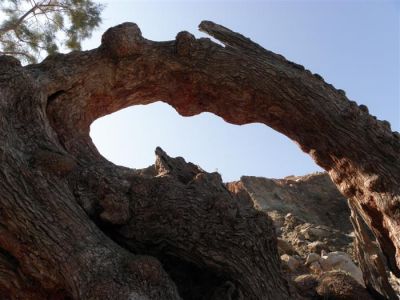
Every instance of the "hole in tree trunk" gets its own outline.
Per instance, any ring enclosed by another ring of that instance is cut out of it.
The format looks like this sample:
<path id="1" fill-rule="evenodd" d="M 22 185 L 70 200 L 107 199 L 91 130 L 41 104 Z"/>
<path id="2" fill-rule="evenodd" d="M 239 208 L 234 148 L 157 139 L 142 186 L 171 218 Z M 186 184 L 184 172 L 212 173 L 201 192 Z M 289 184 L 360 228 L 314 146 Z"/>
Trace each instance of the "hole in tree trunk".
<path id="1" fill-rule="evenodd" d="M 202 300 L 211 298 L 214 291 L 223 285 L 226 280 L 209 270 L 202 269 L 192 263 L 187 262 L 173 256 L 164 255 L 159 258 L 165 269 L 177 286 L 179 293 L 184 300 Z"/>
<path id="2" fill-rule="evenodd" d="M 191 117 L 181 117 L 170 105 L 160 102 L 147 105 L 138 105 L 124 109 L 95 121 L 91 126 L 91 137 L 99 152 L 106 158 L 116 164 L 132 168 L 145 168 L 154 163 L 154 151 L 158 145 L 172 157 L 182 156 L 187 161 L 193 162 L 208 172 L 219 172 L 225 182 L 237 180 L 244 175 L 272 178 L 282 178 L 289 175 L 302 175 L 322 171 L 309 156 L 302 152 L 292 141 L 263 124 L 233 125 L 210 113 L 204 113 Z"/>
<path id="3" fill-rule="evenodd" d="M 65 93 L 65 91 L 64 90 L 60 90 L 52 94 L 48 97 L 48 101 L 47 103 L 48 105 L 55 100 L 61 95 Z"/>
<path id="4" fill-rule="evenodd" d="M 93 220 L 101 230 L 111 239 L 118 244 L 136 255 L 147 255 L 155 257 L 160 261 L 163 267 L 175 284 L 183 300 L 206 300 L 211 299 L 216 300 L 215 295 L 220 289 L 224 294 L 223 290 L 230 282 L 221 274 L 217 274 L 211 270 L 204 268 L 198 266 L 194 263 L 186 261 L 178 257 L 168 254 L 168 246 L 163 247 L 159 245 L 145 245 L 141 244 L 140 246 L 132 241 L 127 241 L 126 239 L 120 238 L 114 227 L 98 219 Z M 232 300 L 239 298 L 234 293 L 232 296 Z"/>
<path id="5" fill-rule="evenodd" d="M 97 120 L 91 127 L 91 136 L 100 153 L 112 162 L 129 167 L 146 167 L 154 163 L 154 149 L 160 145 L 171 157 L 182 156 L 188 161 L 193 161 L 198 164 L 208 172 L 218 171 L 222 173 L 224 181 L 238 180 L 241 175 L 256 175 L 266 177 L 284 177 L 293 173 L 293 168 L 298 173 L 306 174 L 320 170 L 310 158 L 300 151 L 290 140 L 262 124 L 252 124 L 240 126 L 229 124 L 212 114 L 203 114 L 189 118 L 180 117 L 169 105 L 159 103 L 151 105 L 131 107 L 117 112 L 104 118 Z M 110 226 L 96 219 L 100 228 L 111 238 L 123 247 L 135 254 L 155 256 L 159 260 L 176 285 L 182 298 L 186 300 L 196 300 L 221 299 L 216 294 L 230 295 L 231 299 L 241 298 L 235 287 L 235 282 L 231 283 L 227 277 L 208 268 L 202 268 L 202 265 L 187 261 L 179 257 L 179 254 L 170 255 L 171 251 L 157 245 L 137 245 L 134 240 L 128 242 L 118 238 L 114 226 Z"/>

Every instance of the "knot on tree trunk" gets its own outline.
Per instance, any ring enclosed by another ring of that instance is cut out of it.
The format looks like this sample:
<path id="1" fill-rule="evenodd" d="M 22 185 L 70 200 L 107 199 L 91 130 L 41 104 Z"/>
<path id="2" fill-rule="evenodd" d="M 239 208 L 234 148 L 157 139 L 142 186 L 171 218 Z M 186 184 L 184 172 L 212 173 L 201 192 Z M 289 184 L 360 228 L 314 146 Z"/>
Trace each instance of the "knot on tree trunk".
<path id="1" fill-rule="evenodd" d="M 106 50 L 110 56 L 116 58 L 120 58 L 143 53 L 145 44 L 148 42 L 143 37 L 140 29 L 135 23 L 127 22 L 114 27 L 110 28 L 103 34 L 102 39 L 102 43 L 101 47 Z"/>
<path id="2" fill-rule="evenodd" d="M 190 56 L 192 51 L 196 50 L 194 48 L 196 40 L 193 34 L 190 33 L 186 31 L 182 31 L 177 34 L 176 39 L 175 45 L 177 54 L 180 56 Z"/>

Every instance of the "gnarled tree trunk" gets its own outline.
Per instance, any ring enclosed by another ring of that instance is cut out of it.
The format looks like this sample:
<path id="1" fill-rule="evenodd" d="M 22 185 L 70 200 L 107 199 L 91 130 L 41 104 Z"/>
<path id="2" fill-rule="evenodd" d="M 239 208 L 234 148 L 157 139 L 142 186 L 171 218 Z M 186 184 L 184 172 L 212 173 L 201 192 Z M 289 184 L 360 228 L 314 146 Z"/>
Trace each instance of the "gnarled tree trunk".
<path id="1" fill-rule="evenodd" d="M 399 275 L 400 228 L 399 161 L 400 138 L 386 124 L 371 117 L 365 107 L 360 107 L 346 98 L 344 94 L 304 68 L 262 48 L 248 39 L 221 26 L 203 21 L 199 28 L 225 43 L 225 48 L 206 39 L 196 39 L 187 32 L 178 33 L 175 41 L 155 42 L 144 39 L 135 23 L 127 23 L 111 28 L 103 35 L 102 44 L 98 49 L 48 57 L 42 64 L 22 67 L 11 57 L 0 57 L 0 290 L 6 298 L 42 299 L 67 297 L 80 299 L 203 299 L 296 299 L 280 270 L 275 238 L 270 220 L 250 206 L 244 206 L 225 187 L 217 174 L 209 174 L 179 158 L 173 160 L 158 148 L 156 166 L 140 171 L 115 166 L 100 156 L 89 136 L 89 126 L 95 119 L 131 105 L 151 103 L 160 99 L 170 104 L 182 115 L 189 116 L 206 111 L 214 113 L 235 124 L 261 122 L 290 137 L 322 167 L 326 169 L 335 183 L 346 196 L 359 203 L 361 213 L 377 237 L 392 270 Z"/>

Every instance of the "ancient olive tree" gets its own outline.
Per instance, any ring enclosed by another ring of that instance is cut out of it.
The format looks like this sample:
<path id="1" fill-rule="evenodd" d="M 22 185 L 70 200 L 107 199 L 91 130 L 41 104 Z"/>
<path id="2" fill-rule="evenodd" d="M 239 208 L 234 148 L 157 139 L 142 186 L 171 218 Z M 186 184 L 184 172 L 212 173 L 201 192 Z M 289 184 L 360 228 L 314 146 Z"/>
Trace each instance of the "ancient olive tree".
<path id="1" fill-rule="evenodd" d="M 100 155 L 89 137 L 89 126 L 97 118 L 132 105 L 151 103 L 160 99 L 170 104 L 182 115 L 191 116 L 205 111 L 212 112 L 235 124 L 264 123 L 291 138 L 321 166 L 327 170 L 335 184 L 348 197 L 376 235 L 392 270 L 399 275 L 400 227 L 399 159 L 400 139 L 398 133 L 392 132 L 387 124 L 370 116 L 366 108 L 348 100 L 343 92 L 324 82 L 322 78 L 274 53 L 266 50 L 243 36 L 206 20 L 199 25 L 201 29 L 222 42 L 226 46 L 221 46 L 207 39 L 196 39 L 188 32 L 180 32 L 174 41 L 154 42 L 144 38 L 135 24 L 125 23 L 110 29 L 103 35 L 101 47 L 90 51 L 51 55 L 40 64 L 22 67 L 16 59 L 5 55 L 0 58 L 0 287 L 3 297 L 27 299 L 59 298 L 94 299 L 297 299 L 281 273 L 273 228 L 269 219 L 263 214 L 254 210 L 246 197 L 228 191 L 218 174 L 209 174 L 180 158 L 171 158 L 160 149 L 156 149 L 157 159 L 155 165 L 143 170 L 133 170 L 113 165 Z"/>

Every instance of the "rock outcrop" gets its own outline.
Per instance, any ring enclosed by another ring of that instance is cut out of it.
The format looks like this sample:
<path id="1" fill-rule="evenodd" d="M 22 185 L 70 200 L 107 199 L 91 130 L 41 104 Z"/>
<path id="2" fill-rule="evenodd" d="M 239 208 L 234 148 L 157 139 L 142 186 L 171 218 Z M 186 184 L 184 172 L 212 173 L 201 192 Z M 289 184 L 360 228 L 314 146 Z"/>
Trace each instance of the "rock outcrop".
<path id="1" fill-rule="evenodd" d="M 307 299 L 316 299 L 347 300 L 373 300 L 373 297 L 367 292 L 365 288 L 358 283 L 355 279 L 343 272 L 334 271 L 325 273 L 319 276 L 307 274 L 298 276 L 295 280 L 295 284 L 301 295 Z"/>
<path id="2" fill-rule="evenodd" d="M 283 179 L 271 179 L 245 176 L 238 182 L 227 183 L 227 188 L 243 198 L 248 197 L 253 205 L 258 209 L 266 213 L 272 218 L 279 238 L 278 247 L 285 253 L 290 252 L 289 247 L 296 253 L 305 257 L 309 253 L 316 253 L 320 254 L 322 249 L 328 252 L 335 251 L 347 252 L 352 255 L 353 228 L 349 218 L 350 212 L 347 201 L 334 185 L 326 173 L 317 173 L 304 176 L 290 176 Z"/>
<path id="3" fill-rule="evenodd" d="M 305 297 L 331 297 L 328 299 L 358 299 L 363 295 L 367 295 L 364 299 L 372 299 L 365 289 L 367 287 L 376 296 L 387 299 L 398 299 L 388 281 L 388 275 L 394 289 L 399 290 L 399 285 L 393 275 L 389 273 L 382 258 L 381 251 L 366 228 L 356 228 L 359 232 L 355 235 L 350 216 L 351 212 L 346 199 L 336 188 L 326 173 L 317 173 L 304 176 L 289 176 L 282 179 L 271 179 L 259 177 L 243 176 L 239 181 L 226 184 L 229 190 L 234 193 L 242 204 L 253 206 L 257 209 L 267 214 L 273 221 L 277 235 L 277 244 L 283 268 L 290 280 L 294 282 L 301 295 Z M 369 259 L 374 261 L 374 265 L 381 264 L 373 270 L 366 270 L 364 265 L 359 266 L 360 252 L 355 251 L 354 245 L 360 243 L 360 238 L 354 239 L 361 234 L 365 238 L 362 247 L 367 248 L 375 247 L 373 252 L 369 251 L 364 253 L 361 259 Z M 343 286 L 340 282 L 347 282 Z"/>
<path id="4" fill-rule="evenodd" d="M 273 212 L 275 211 L 282 215 L 291 213 L 298 219 L 308 223 L 321 225 L 336 229 L 347 233 L 352 231 L 352 226 L 349 219 L 350 211 L 348 207 L 346 198 L 339 192 L 332 182 L 327 173 L 317 173 L 304 176 L 288 176 L 283 179 L 270 179 L 259 177 L 243 176 L 240 181 L 243 185 L 243 187 L 249 194 L 254 202 L 256 207 L 267 212 L 273 217 Z"/>

